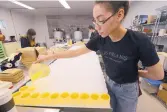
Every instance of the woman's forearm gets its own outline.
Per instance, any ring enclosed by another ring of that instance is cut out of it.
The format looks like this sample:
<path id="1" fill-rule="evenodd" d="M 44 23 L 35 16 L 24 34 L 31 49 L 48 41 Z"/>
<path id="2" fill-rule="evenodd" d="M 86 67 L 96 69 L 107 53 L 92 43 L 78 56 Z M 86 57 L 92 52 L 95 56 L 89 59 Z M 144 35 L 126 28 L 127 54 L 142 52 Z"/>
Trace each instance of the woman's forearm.
<path id="1" fill-rule="evenodd" d="M 151 73 L 150 73 L 146 70 L 138 70 L 138 73 L 140 77 L 146 78 L 154 80 L 161 80 L 157 78 L 157 76 Z"/>
<path id="2" fill-rule="evenodd" d="M 76 50 L 66 50 L 68 51 L 58 52 L 54 52 L 54 54 L 47 55 L 46 59 L 48 60 L 53 59 L 67 58 L 75 57 L 80 55 L 80 53 Z"/>
<path id="3" fill-rule="evenodd" d="M 154 75 L 150 74 L 149 74 L 147 70 L 138 70 L 138 72 L 139 76 L 145 78 L 154 80 L 158 80 L 157 79 Z"/>
<path id="4" fill-rule="evenodd" d="M 83 54 L 90 52 L 92 50 L 87 49 L 86 47 L 82 47 L 82 48 L 75 50 L 69 50 L 60 52 L 56 52 L 52 54 L 44 55 L 39 55 L 38 59 L 37 59 L 36 63 L 48 60 L 55 59 L 66 58 L 70 58 L 82 55 Z"/>

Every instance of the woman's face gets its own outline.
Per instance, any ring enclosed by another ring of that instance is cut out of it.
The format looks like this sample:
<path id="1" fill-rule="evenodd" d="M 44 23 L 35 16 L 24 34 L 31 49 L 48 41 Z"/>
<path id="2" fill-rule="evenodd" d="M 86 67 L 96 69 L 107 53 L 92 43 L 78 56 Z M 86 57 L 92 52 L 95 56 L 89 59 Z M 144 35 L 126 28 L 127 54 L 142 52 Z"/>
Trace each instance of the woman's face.
<path id="1" fill-rule="evenodd" d="M 93 14 L 95 26 L 95 28 L 102 37 L 104 38 L 108 36 L 113 32 L 120 26 L 121 20 L 122 20 L 124 15 L 124 11 L 123 9 L 119 9 L 119 11 L 118 11 L 114 14 L 113 15 L 112 11 L 108 11 L 105 4 L 96 4 L 94 5 Z"/>

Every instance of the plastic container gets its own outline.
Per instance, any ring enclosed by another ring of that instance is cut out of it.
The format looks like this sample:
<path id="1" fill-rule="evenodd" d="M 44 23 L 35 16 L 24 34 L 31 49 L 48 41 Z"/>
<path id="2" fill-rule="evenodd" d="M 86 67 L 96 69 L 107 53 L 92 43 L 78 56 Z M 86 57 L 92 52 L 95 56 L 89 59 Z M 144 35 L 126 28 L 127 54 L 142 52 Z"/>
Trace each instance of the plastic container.
<path id="1" fill-rule="evenodd" d="M 144 80 L 153 86 L 159 87 L 161 83 L 164 83 L 162 81 L 154 80 L 144 78 Z"/>
<path id="2" fill-rule="evenodd" d="M 29 75 L 32 81 L 34 81 L 41 78 L 48 76 L 50 74 L 50 70 L 49 66 L 44 64 L 38 64 L 40 63 L 36 64 L 33 64 L 29 70 Z"/>
<path id="3" fill-rule="evenodd" d="M 0 89 L 0 111 L 7 112 L 17 112 L 15 105 L 15 104 L 12 97 L 11 90 L 7 89 Z"/>

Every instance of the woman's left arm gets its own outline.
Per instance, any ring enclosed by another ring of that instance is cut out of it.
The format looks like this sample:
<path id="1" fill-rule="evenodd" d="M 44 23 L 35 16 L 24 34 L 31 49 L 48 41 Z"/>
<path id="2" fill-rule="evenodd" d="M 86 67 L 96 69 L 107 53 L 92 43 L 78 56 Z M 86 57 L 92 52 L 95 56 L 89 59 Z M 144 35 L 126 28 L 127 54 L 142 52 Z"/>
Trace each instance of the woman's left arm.
<path id="1" fill-rule="evenodd" d="M 148 67 L 146 67 L 146 70 L 138 70 L 139 76 L 142 77 L 154 80 L 162 80 L 164 77 L 164 71 L 162 66 L 160 62 L 158 62 L 158 63 L 152 66 Z"/>
<path id="2" fill-rule="evenodd" d="M 156 80 L 160 80 L 164 78 L 164 72 L 163 67 L 160 62 L 160 60 L 155 49 L 155 47 L 151 41 L 150 41 L 146 35 L 142 34 L 140 38 L 139 38 L 140 40 L 138 41 L 139 49 L 139 58 L 141 61 L 144 67 L 145 65 L 146 69 L 147 70 L 141 70 L 137 71 L 139 72 L 139 76 L 150 79 Z"/>

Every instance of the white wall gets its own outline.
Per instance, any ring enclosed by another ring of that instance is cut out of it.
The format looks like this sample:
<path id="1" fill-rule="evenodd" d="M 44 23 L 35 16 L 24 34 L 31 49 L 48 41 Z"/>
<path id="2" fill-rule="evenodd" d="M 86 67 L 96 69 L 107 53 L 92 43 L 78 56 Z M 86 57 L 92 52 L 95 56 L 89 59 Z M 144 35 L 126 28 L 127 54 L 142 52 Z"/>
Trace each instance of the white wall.
<path id="1" fill-rule="evenodd" d="M 49 39 L 49 35 L 48 31 L 47 20 L 45 15 L 37 15 L 35 16 L 34 27 L 35 29 L 37 34 L 36 35 L 36 41 L 41 43 L 45 43 L 43 42 L 47 43 L 48 46 Z"/>
<path id="2" fill-rule="evenodd" d="M 141 1 L 143 2 L 139 1 L 134 1 L 131 5 L 128 13 L 124 21 L 123 22 L 124 27 L 129 28 L 133 20 L 136 15 L 142 15 L 140 14 L 145 15 L 156 15 L 156 13 L 155 9 L 159 8 L 163 6 L 167 5 L 167 1 Z"/>
<path id="3" fill-rule="evenodd" d="M 16 36 L 17 41 L 19 38 L 19 34 L 24 35 L 25 35 L 28 29 L 30 28 L 34 28 L 34 17 L 31 15 L 26 14 L 22 12 L 17 12 L 11 11 L 8 9 L 2 9 L 1 7 L 0 12 L 0 20 L 6 21 L 5 22 L 7 25 L 7 29 L 3 30 L 2 31 L 2 32 L 5 36 L 7 41 L 8 39 L 9 41 L 9 37 L 13 35 Z"/>
<path id="4" fill-rule="evenodd" d="M 12 10 L 12 15 L 14 22 L 15 30 L 16 28 L 16 34 L 18 38 L 20 33 L 20 35 L 25 35 L 28 29 L 30 28 L 34 28 L 34 16 L 26 14 L 27 13 L 19 12 L 13 12 Z"/>
<path id="5" fill-rule="evenodd" d="M 6 37 L 7 41 L 9 38 L 8 37 L 12 35 L 15 35 L 15 32 L 12 20 L 11 15 L 9 10 L 0 8 L 0 20 L 6 21 L 5 22 L 7 26 L 7 29 L 2 30 L 2 32 Z"/>

